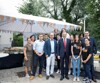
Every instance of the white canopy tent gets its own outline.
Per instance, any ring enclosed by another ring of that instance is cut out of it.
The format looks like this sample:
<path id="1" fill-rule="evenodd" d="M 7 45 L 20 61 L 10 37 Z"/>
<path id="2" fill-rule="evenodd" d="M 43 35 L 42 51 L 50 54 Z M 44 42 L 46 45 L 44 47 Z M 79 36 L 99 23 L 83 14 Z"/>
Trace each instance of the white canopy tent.
<path id="1" fill-rule="evenodd" d="M 18 13 L 15 14 L 11 13 L 0 12 L 0 30 L 3 30 L 15 32 L 23 32 L 21 33 L 26 32 L 41 33 L 48 33 L 52 32 L 56 27 L 59 31 L 60 30 L 63 28 L 66 28 L 68 30 L 70 29 L 75 30 L 80 28 L 80 26 L 69 23 L 64 22 L 52 19 L 41 17 L 29 15 Z"/>

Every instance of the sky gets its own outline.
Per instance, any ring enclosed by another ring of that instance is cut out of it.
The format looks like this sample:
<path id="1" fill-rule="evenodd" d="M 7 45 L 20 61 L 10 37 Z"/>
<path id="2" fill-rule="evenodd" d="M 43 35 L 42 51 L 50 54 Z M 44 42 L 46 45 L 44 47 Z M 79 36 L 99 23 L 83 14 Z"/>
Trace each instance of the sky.
<path id="1" fill-rule="evenodd" d="M 22 6 L 20 5 L 23 4 L 23 0 L 0 0 L 0 12 L 9 12 L 18 13 L 17 8 L 18 7 Z"/>

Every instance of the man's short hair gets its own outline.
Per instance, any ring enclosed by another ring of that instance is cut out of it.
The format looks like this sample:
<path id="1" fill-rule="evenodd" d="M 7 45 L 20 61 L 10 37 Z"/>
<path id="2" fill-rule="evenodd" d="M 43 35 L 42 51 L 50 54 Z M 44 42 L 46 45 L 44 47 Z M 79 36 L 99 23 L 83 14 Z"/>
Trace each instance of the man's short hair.
<path id="1" fill-rule="evenodd" d="M 48 37 L 48 34 L 44 34 L 47 35 Z"/>
<path id="2" fill-rule="evenodd" d="M 41 34 L 40 32 L 38 36 L 42 35 L 43 36 L 42 32 Z"/>
<path id="3" fill-rule="evenodd" d="M 52 33 L 51 31 L 50 35 L 53 34 L 54 35 L 53 31 Z"/>
<path id="4" fill-rule="evenodd" d="M 85 33 L 89 33 L 89 31 L 85 31 Z"/>

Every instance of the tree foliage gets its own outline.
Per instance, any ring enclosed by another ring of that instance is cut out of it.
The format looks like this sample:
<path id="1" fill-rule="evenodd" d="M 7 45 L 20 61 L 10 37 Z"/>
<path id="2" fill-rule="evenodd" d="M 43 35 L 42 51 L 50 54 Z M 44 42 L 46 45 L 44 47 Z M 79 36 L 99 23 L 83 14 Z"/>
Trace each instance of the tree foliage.
<path id="1" fill-rule="evenodd" d="M 100 0 L 88 0 L 86 6 L 86 10 L 89 15 L 88 24 L 86 25 L 88 25 L 87 29 L 91 32 L 91 36 L 92 34 L 94 38 L 95 37 L 97 41 L 97 45 L 100 51 Z"/>
<path id="2" fill-rule="evenodd" d="M 52 18 L 59 20 L 60 19 L 65 19 L 67 23 L 68 22 L 72 22 L 71 18 L 72 20 L 72 18 L 71 14 L 70 14 L 75 5 L 76 1 L 77 0 L 28 0 L 30 1 L 25 1 L 23 5 L 19 8 L 19 12 L 27 14 L 30 14 L 38 16 L 42 16 Z"/>
<path id="3" fill-rule="evenodd" d="M 22 34 L 15 34 L 14 33 L 13 38 L 12 46 L 17 46 L 22 47 L 23 45 L 23 38 Z"/>

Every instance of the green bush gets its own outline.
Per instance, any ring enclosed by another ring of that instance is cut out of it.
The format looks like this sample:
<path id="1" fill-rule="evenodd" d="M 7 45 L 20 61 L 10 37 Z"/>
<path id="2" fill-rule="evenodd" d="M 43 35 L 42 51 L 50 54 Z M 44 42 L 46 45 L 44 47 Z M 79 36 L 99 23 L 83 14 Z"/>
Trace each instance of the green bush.
<path id="1" fill-rule="evenodd" d="M 13 37 L 13 42 L 12 46 L 18 47 L 22 47 L 23 45 L 23 35 L 21 34 L 16 34 L 18 35 L 14 34 Z"/>

